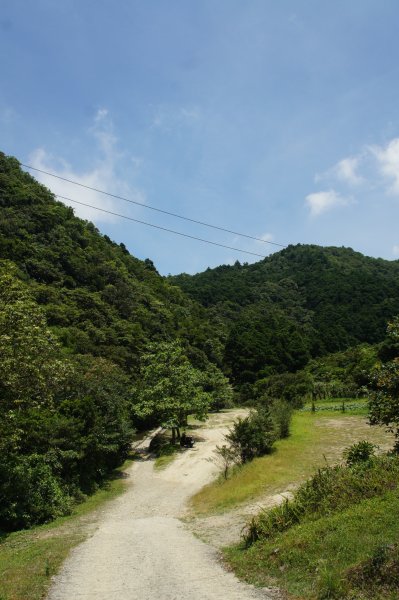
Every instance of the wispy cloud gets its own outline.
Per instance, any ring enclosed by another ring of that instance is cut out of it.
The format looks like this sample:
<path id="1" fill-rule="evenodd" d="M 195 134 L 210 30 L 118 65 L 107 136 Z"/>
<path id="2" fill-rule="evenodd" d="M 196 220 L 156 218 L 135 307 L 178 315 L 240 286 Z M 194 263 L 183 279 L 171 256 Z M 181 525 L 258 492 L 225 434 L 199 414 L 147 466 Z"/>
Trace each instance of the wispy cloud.
<path id="1" fill-rule="evenodd" d="M 310 194 L 305 198 L 305 202 L 310 211 L 311 217 L 316 217 L 337 207 L 347 206 L 351 203 L 351 199 L 340 194 L 331 188 L 329 191 L 322 191 Z"/>
<path id="2" fill-rule="evenodd" d="M 315 217 L 338 206 L 345 206 L 355 202 L 349 192 L 354 192 L 356 186 L 361 186 L 362 191 L 368 194 L 379 192 L 380 197 L 387 195 L 399 196 L 399 136 L 392 139 L 384 145 L 372 145 L 364 147 L 357 154 L 344 158 L 322 173 L 315 176 L 315 183 L 324 182 L 331 185 L 331 189 L 310 194 L 305 198 L 305 202 L 310 211 L 311 216 Z"/>
<path id="3" fill-rule="evenodd" d="M 270 242 L 274 241 L 274 236 L 272 233 L 266 232 L 268 233 L 264 233 L 258 236 L 255 237 L 257 237 L 264 242 Z M 256 242 L 262 246 L 264 246 L 261 241 Z"/>
<path id="4" fill-rule="evenodd" d="M 315 176 L 315 182 L 328 181 L 333 185 L 340 183 L 353 187 L 363 184 L 373 188 L 381 188 L 382 192 L 395 195 L 399 195 L 399 136 L 387 142 L 385 145 L 372 145 L 365 147 L 356 155 L 346 157 L 338 162 L 333 166 L 322 173 Z"/>
<path id="5" fill-rule="evenodd" d="M 393 255 L 395 256 L 399 256 L 399 244 L 397 244 L 393 246 L 392 251 Z"/>
<path id="6" fill-rule="evenodd" d="M 151 129 L 157 129 L 166 132 L 170 132 L 178 128 L 193 125 L 200 121 L 201 117 L 201 109 L 197 106 L 191 106 L 181 107 L 177 109 L 163 106 L 157 106 L 154 111 L 151 124 Z"/>
<path id="7" fill-rule="evenodd" d="M 358 185 L 363 182 L 363 178 L 357 172 L 359 165 L 361 159 L 360 156 L 355 156 L 353 157 L 348 157 L 338 162 L 334 169 L 337 177 L 340 181 L 347 183 L 351 185 Z"/>
<path id="8" fill-rule="evenodd" d="M 120 155 L 117 149 L 118 140 L 114 133 L 112 121 L 109 116 L 107 109 L 102 108 L 97 111 L 89 132 L 95 139 L 96 145 L 93 155 L 95 159 L 95 165 L 89 170 L 82 172 L 74 168 L 61 157 L 52 155 L 44 148 L 38 148 L 30 155 L 30 164 L 39 169 L 53 173 L 63 178 L 72 180 L 89 187 L 130 198 L 138 202 L 144 202 L 145 198 L 141 192 L 133 189 L 116 174 L 116 168 Z M 127 213 L 126 205 L 121 207 L 121 203 L 103 194 L 55 178 L 45 174 L 35 172 L 35 177 L 55 194 L 76 200 L 109 211 Z M 64 203 L 73 207 L 76 214 L 82 218 L 97 222 L 115 222 L 117 217 L 91 208 L 79 205 L 64 199 L 59 199 Z"/>
<path id="9" fill-rule="evenodd" d="M 395 195 L 399 195 L 399 138 L 394 138 L 389 143 L 384 146 L 374 146 L 370 147 L 370 151 L 375 158 L 380 172 L 388 182 L 388 192 Z"/>
<path id="10" fill-rule="evenodd" d="M 361 165 L 363 154 L 362 155 L 346 157 L 338 162 L 332 167 L 323 173 L 315 175 L 315 182 L 317 182 L 328 180 L 332 180 L 347 184 L 351 186 L 357 186 L 361 184 L 366 180 L 358 173 L 358 170 Z"/>

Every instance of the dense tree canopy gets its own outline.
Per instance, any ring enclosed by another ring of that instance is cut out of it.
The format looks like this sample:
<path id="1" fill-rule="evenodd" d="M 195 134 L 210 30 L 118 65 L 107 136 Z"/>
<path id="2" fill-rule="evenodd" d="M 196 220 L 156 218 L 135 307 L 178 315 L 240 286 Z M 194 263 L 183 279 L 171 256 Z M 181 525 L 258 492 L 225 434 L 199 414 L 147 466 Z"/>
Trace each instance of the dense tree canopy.
<path id="1" fill-rule="evenodd" d="M 154 344 L 150 352 L 143 356 L 139 383 L 137 387 L 137 398 L 134 409 L 138 416 L 144 418 L 155 416 L 157 421 L 174 432 L 187 424 L 187 418 L 190 413 L 199 419 L 204 419 L 209 409 L 211 401 L 211 395 L 204 391 L 204 379 L 200 371 L 194 368 L 184 354 L 182 349 L 177 342 Z"/>
<path id="2" fill-rule="evenodd" d="M 138 372 L 140 357 L 149 342 L 163 341 L 177 337 L 181 339 L 187 353 L 199 363 L 206 363 L 207 359 L 216 362 L 221 353 L 217 335 L 205 315 L 205 310 L 187 297 L 178 287 L 168 284 L 156 271 L 151 260 L 141 261 L 130 255 L 123 244 L 119 245 L 99 233 L 93 224 L 75 217 L 72 209 L 57 201 L 49 191 L 20 169 L 18 161 L 0 154 L 0 258 L 12 260 L 18 268 L 19 276 L 29 283 L 32 296 L 43 308 L 48 325 L 64 347 L 71 353 L 101 356 L 116 363 L 134 377 Z"/>
<path id="3" fill-rule="evenodd" d="M 208 309 L 215 320 L 218 315 L 227 332 L 227 340 L 223 362 L 225 368 L 237 383 L 254 381 L 269 374 L 298 369 L 305 364 L 309 354 L 314 357 L 341 351 L 362 343 L 375 344 L 383 339 L 387 321 L 399 312 L 399 262 L 366 257 L 348 248 L 325 248 L 307 245 L 287 246 L 289 247 L 255 264 L 222 266 L 191 276 L 184 274 L 169 279 Z"/>

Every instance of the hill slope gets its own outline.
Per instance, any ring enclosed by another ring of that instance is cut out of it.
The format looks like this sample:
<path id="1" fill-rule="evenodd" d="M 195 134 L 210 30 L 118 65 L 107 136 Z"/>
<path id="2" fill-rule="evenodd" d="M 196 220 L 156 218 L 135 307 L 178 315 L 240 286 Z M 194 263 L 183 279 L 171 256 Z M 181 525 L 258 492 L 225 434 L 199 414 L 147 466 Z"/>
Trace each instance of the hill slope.
<path id="1" fill-rule="evenodd" d="M 118 245 L 99 232 L 93 224 L 75 217 L 72 209 L 56 201 L 52 193 L 19 168 L 19 162 L 0 153 L 0 258 L 11 260 L 17 265 L 20 275 L 29 285 L 38 303 L 43 306 L 48 323 L 68 352 L 106 357 L 121 366 L 131 374 L 135 374 L 139 355 L 149 340 L 156 341 L 181 338 L 194 359 L 200 362 L 206 360 L 203 350 L 207 339 L 212 338 L 212 330 L 205 317 L 205 311 L 195 302 L 188 299 L 180 289 L 167 283 L 156 271 L 150 260 L 141 261 L 130 255 L 123 244 Z"/>
<path id="2" fill-rule="evenodd" d="M 311 245 L 298 245 L 289 247 L 253 265 L 236 263 L 232 266 L 222 266 L 191 276 L 184 274 L 169 278 L 193 298 L 224 319 L 228 327 L 225 361 L 237 381 L 250 381 L 259 376 L 261 360 L 253 360 L 246 375 L 242 375 L 244 363 L 236 360 L 238 355 L 245 356 L 246 362 L 251 354 L 250 341 L 263 344 L 264 362 L 276 370 L 293 370 L 305 362 L 310 355 L 315 356 L 338 351 L 363 342 L 376 343 L 383 339 L 387 321 L 399 312 L 399 262 L 367 257 L 349 248 L 322 247 Z M 244 348 L 242 341 L 243 335 L 249 338 Z M 281 336 L 281 329 L 286 329 L 286 336 Z"/>

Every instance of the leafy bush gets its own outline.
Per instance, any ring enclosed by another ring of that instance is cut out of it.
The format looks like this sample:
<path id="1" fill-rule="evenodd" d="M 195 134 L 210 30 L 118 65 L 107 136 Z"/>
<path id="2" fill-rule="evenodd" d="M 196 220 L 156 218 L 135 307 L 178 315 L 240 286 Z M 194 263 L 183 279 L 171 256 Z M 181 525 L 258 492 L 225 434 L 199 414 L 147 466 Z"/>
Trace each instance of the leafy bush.
<path id="1" fill-rule="evenodd" d="M 290 433 L 290 427 L 292 416 L 293 409 L 291 405 L 286 401 L 279 399 L 274 400 L 271 406 L 271 413 L 272 417 L 275 427 L 278 439 L 283 439 L 289 437 Z"/>
<path id="2" fill-rule="evenodd" d="M 375 454 L 376 446 L 370 442 L 363 440 L 351 446 L 344 451 L 343 455 L 345 459 L 348 466 L 353 466 L 365 462 L 369 461 Z"/>
<path id="3" fill-rule="evenodd" d="M 71 505 L 71 499 L 62 487 L 61 483 L 54 475 L 50 466 L 46 461 L 45 457 L 35 454 L 29 456 L 16 458 L 1 468 L 0 474 L 3 482 L 0 493 L 0 527 L 5 530 L 29 527 L 36 524 L 52 520 L 56 517 L 69 512 Z"/>
<path id="4" fill-rule="evenodd" d="M 240 418 L 235 421 L 232 428 L 226 438 L 230 443 L 237 455 L 239 455 L 242 463 L 247 462 L 258 456 L 261 456 L 270 452 L 274 443 L 277 439 L 276 428 L 270 413 L 268 410 L 263 409 L 251 412 L 249 416 L 244 418 Z"/>

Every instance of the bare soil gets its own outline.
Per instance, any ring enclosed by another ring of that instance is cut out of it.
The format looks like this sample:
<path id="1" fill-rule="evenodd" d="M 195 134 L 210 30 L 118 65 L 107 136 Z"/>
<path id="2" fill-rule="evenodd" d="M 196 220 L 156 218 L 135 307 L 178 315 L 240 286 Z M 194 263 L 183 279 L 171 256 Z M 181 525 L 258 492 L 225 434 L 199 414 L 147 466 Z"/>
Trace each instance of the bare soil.
<path id="1" fill-rule="evenodd" d="M 216 445 L 222 441 L 228 427 L 242 411 L 230 411 L 211 416 L 205 427 L 201 429 L 201 441 L 193 448 L 182 452 L 164 471 L 154 471 L 152 458 L 144 453 L 141 460 L 135 462 L 128 472 L 129 478 L 126 492 L 112 503 L 98 518 L 95 531 L 91 531 L 89 538 L 75 549 L 65 563 L 61 573 L 55 577 L 47 600 L 185 600 L 245 600 L 264 599 L 276 597 L 277 591 L 256 588 L 240 582 L 234 575 L 223 568 L 218 551 L 194 535 L 184 521 L 187 500 L 204 485 L 214 478 L 217 472 L 216 466 L 209 460 Z M 148 444 L 147 440 L 141 443 L 142 450 Z M 233 518 L 231 523 L 235 525 L 237 520 Z"/>

